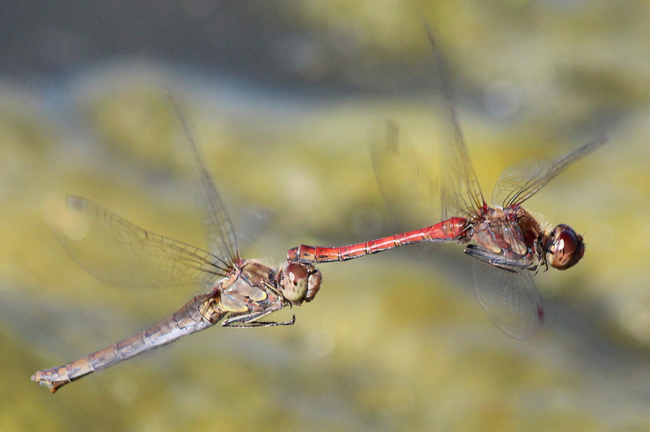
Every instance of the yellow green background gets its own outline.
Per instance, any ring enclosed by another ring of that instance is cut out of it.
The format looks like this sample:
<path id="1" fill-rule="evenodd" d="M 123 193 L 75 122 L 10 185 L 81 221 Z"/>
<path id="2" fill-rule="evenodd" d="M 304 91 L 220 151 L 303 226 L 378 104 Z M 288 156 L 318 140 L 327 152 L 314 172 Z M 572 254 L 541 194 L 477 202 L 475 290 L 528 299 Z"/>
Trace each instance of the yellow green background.
<path id="1" fill-rule="evenodd" d="M 649 3 L 624 1 L 308 1 L 243 2 L 238 32 L 205 41 L 211 47 L 227 46 L 263 22 L 276 60 L 249 77 L 250 69 L 225 75 L 184 59 L 118 54 L 86 60 L 60 73 L 7 74 L 0 80 L 0 431 L 642 431 L 650 429 L 650 142 L 650 50 Z M 382 134 L 386 118 L 399 122 L 403 139 L 422 153 L 422 161 L 434 168 L 443 137 L 439 93 L 431 84 L 434 71 L 423 21 L 434 29 L 457 95 L 459 114 L 470 154 L 487 199 L 501 170 L 524 158 L 554 158 L 606 133 L 610 143 L 560 176 L 525 205 L 554 223 L 567 223 L 583 234 L 588 248 L 582 263 L 566 272 L 549 271 L 535 278 L 547 310 L 547 321 L 538 335 L 525 343 L 508 338 L 491 324 L 472 294 L 469 261 L 459 246 L 415 247 L 349 262 L 320 265 L 324 285 L 314 301 L 276 316 L 279 321 L 296 313 L 295 326 L 247 330 L 214 328 L 68 385 L 54 395 L 28 380 L 34 371 L 66 363 L 142 330 L 180 307 L 201 288 L 128 289 L 102 286 L 67 257 L 43 220 L 44 203 L 68 194 L 83 195 L 143 228 L 202 247 L 201 211 L 192 196 L 195 186 L 187 169 L 184 141 L 164 93 L 166 88 L 182 101 L 207 164 L 237 224 L 245 207 L 269 207 L 277 217 L 265 234 L 241 253 L 280 265 L 288 248 L 301 244 L 341 245 L 395 233 L 376 186 L 367 143 Z M 185 1 L 175 21 L 206 27 L 226 13 L 226 4 Z M 118 28 L 126 12 L 116 7 L 109 17 Z M 184 33 L 169 35 L 183 44 Z M 51 16 L 53 28 L 63 17 Z"/>

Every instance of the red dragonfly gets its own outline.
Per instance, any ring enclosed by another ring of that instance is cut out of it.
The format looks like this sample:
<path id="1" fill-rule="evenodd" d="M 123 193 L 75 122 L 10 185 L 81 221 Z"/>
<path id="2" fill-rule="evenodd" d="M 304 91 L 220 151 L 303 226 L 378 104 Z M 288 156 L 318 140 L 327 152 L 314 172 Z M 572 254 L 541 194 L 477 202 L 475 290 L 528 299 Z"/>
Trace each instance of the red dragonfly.
<path id="1" fill-rule="evenodd" d="M 36 372 L 31 379 L 50 388 L 52 393 L 68 383 L 148 351 L 173 342 L 179 338 L 213 326 L 223 319 L 222 325 L 228 327 L 258 327 L 294 324 L 295 316 L 288 322 L 269 322 L 261 319 L 287 306 L 298 306 L 313 299 L 320 288 L 321 274 L 313 265 L 287 262 L 280 270 L 268 266 L 259 261 L 240 258 L 237 240 L 226 210 L 176 103 L 172 100 L 189 142 L 200 179 L 207 218 L 207 232 L 210 252 L 139 228 L 105 209 L 83 198 L 69 195 L 63 207 L 53 215 L 53 229 L 60 242 L 71 258 L 102 282 L 113 285 L 129 286 L 159 286 L 203 284 L 209 292 L 195 297 L 175 313 L 152 327 L 134 336 L 62 366 Z"/>
<path id="2" fill-rule="evenodd" d="M 532 279 L 539 269 L 547 270 L 548 264 L 561 271 L 573 266 L 583 257 L 585 249 L 582 236 L 565 224 L 547 229 L 521 205 L 570 165 L 605 143 L 606 139 L 602 138 L 589 143 L 552 162 L 526 167 L 515 165 L 505 170 L 498 180 L 493 195 L 493 206 L 487 205 L 480 188 L 460 128 L 452 95 L 442 67 L 442 59 L 429 32 L 429 37 L 437 64 L 438 76 L 445 95 L 445 112 L 449 133 L 443 165 L 446 176 L 442 179 L 439 197 L 442 209 L 442 221 L 426 228 L 407 232 L 363 243 L 340 247 L 317 247 L 302 245 L 288 251 L 288 261 L 307 264 L 348 260 L 410 244 L 426 242 L 455 242 L 466 245 L 464 252 L 475 259 L 473 263 L 474 285 L 477 298 L 492 322 L 508 335 L 518 339 L 527 339 L 537 332 L 544 318 L 544 308 Z M 389 123 L 388 146 L 371 148 L 374 172 L 383 197 L 387 200 L 389 187 L 395 184 L 394 174 L 404 172 L 397 167 L 407 165 L 410 174 L 419 177 L 414 185 L 427 185 L 426 190 L 418 190 L 419 199 L 399 203 L 403 207 L 416 214 L 424 212 L 429 220 L 436 206 L 430 198 L 434 183 L 420 159 L 411 152 L 398 147 L 397 128 Z"/>

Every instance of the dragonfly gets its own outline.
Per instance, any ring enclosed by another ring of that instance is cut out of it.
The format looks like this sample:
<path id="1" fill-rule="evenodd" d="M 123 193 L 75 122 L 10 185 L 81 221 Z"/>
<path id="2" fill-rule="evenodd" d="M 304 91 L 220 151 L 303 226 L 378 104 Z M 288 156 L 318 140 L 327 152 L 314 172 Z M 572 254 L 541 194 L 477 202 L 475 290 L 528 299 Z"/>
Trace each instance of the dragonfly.
<path id="1" fill-rule="evenodd" d="M 436 76 L 443 91 L 446 134 L 442 164 L 443 174 L 438 182 L 411 147 L 399 145 L 399 129 L 394 122 L 388 122 L 387 137 L 381 144 L 371 143 L 371 155 L 375 176 L 382 195 L 389 206 L 431 219 L 437 208 L 442 210 L 441 222 L 430 226 L 366 242 L 340 247 L 318 247 L 303 245 L 289 249 L 287 256 L 289 262 L 308 264 L 349 260 L 407 245 L 428 242 L 456 243 L 465 245 L 464 252 L 472 258 L 474 289 L 477 299 L 493 323 L 508 335 L 521 340 L 529 338 L 538 331 L 544 319 L 544 308 L 532 278 L 540 270 L 547 270 L 549 263 L 554 269 L 565 270 L 577 264 L 584 255 L 585 247 L 583 236 L 564 223 L 549 228 L 521 205 L 553 179 L 575 162 L 597 149 L 607 141 L 605 137 L 596 139 L 553 161 L 531 164 L 516 164 L 504 171 L 498 179 L 492 198 L 493 206 L 487 205 L 477 179 L 459 123 L 453 96 L 443 65 L 443 60 L 430 30 L 428 34 L 436 67 Z M 388 192 L 396 184 L 403 184 L 403 177 L 408 174 L 414 178 L 408 189 L 417 188 L 415 200 L 396 199 Z"/>
<path id="2" fill-rule="evenodd" d="M 171 343 L 182 337 L 211 327 L 221 321 L 224 327 L 262 327 L 295 324 L 295 315 L 287 322 L 264 321 L 265 317 L 288 306 L 299 306 L 314 299 L 321 285 L 322 275 L 313 265 L 288 262 L 278 269 L 253 259 L 243 259 L 240 255 L 235 231 L 214 182 L 203 161 L 178 104 L 170 97 L 187 139 L 198 174 L 206 222 L 209 251 L 139 228 L 91 201 L 77 196 L 68 196 L 54 216 L 53 231 L 68 255 L 88 272 L 106 284 L 130 287 L 137 286 L 162 286 L 202 284 L 208 293 L 195 296 L 175 313 L 136 335 L 64 365 L 36 372 L 30 379 L 48 387 L 52 393 L 66 384 L 146 352 Z"/>

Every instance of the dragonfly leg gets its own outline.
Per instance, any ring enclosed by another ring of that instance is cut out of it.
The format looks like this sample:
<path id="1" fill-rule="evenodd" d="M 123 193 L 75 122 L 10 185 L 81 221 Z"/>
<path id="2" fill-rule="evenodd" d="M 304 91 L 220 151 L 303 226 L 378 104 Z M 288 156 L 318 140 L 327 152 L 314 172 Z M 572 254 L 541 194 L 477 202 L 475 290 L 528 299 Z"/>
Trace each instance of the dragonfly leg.
<path id="1" fill-rule="evenodd" d="M 525 270 L 535 272 L 537 268 L 536 264 L 528 262 L 525 258 L 519 259 L 509 258 L 503 255 L 497 254 L 489 250 L 476 245 L 469 245 L 465 248 L 464 252 L 470 256 L 488 264 L 492 265 L 507 271 L 513 272 L 517 272 L 521 270 Z"/>
<path id="2" fill-rule="evenodd" d="M 234 321 L 235 319 L 240 317 L 233 318 L 233 322 L 228 320 L 222 324 L 226 327 L 237 328 L 248 328 L 261 327 L 284 326 L 293 325 L 295 322 L 295 314 L 291 320 L 285 322 L 249 321 L 239 322 L 241 321 Z"/>
<path id="3" fill-rule="evenodd" d="M 544 251 L 543 243 L 539 240 L 535 240 L 535 249 L 539 258 L 540 264 L 545 266 L 543 267 L 545 267 L 543 271 L 548 271 L 548 262 L 546 258 L 546 255 Z"/>
<path id="4" fill-rule="evenodd" d="M 263 281 L 262 283 L 264 287 L 270 291 L 276 296 L 280 298 L 281 296 L 282 298 L 282 293 L 273 286 L 273 284 Z"/>
<path id="5" fill-rule="evenodd" d="M 293 325 L 295 322 L 295 314 L 291 320 L 285 322 L 257 321 L 261 318 L 281 309 L 286 305 L 282 304 L 279 304 L 260 311 L 249 313 L 233 316 L 225 320 L 222 324 L 222 326 L 227 327 L 244 328 L 242 327 L 267 327 L 283 325 Z"/>

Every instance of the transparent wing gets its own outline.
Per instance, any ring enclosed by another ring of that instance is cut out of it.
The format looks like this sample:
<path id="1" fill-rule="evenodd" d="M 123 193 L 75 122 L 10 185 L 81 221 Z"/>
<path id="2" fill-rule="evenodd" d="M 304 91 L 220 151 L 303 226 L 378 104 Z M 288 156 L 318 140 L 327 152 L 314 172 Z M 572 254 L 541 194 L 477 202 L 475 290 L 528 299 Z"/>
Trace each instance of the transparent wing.
<path id="1" fill-rule="evenodd" d="M 370 144 L 370 154 L 375 177 L 381 194 L 392 220 L 400 224 L 400 229 L 407 230 L 428 226 L 437 222 L 440 215 L 440 205 L 438 188 L 434 180 L 435 176 L 431 173 L 431 169 L 409 144 L 400 139 L 399 127 L 396 122 L 389 120 L 386 124 L 386 130 L 385 137 L 372 140 Z"/>
<path id="2" fill-rule="evenodd" d="M 443 219 L 453 216 L 468 216 L 475 215 L 477 210 L 484 205 L 484 199 L 474 170 L 472 166 L 459 123 L 453 93 L 444 66 L 444 59 L 437 46 L 430 29 L 428 29 L 428 36 L 432 47 L 433 55 L 436 64 L 438 83 L 443 90 L 445 99 L 444 108 L 446 132 L 445 159 L 443 163 L 443 170 L 446 174 L 442 180 L 442 197 Z"/>
<path id="3" fill-rule="evenodd" d="M 225 262 L 236 263 L 240 261 L 240 257 L 235 233 L 226 209 L 216 188 L 214 182 L 201 157 L 195 141 L 181 110 L 179 103 L 172 97 L 167 95 L 176 112 L 189 145 L 200 180 L 202 198 L 201 203 L 205 210 L 207 242 L 210 252 L 218 256 Z"/>
<path id="4" fill-rule="evenodd" d="M 473 264 L 474 283 L 476 296 L 491 322 L 511 337 L 521 340 L 530 338 L 539 330 L 544 318 L 544 309 L 531 275 L 525 272 L 521 273 L 510 272 L 482 262 L 474 260 Z"/>
<path id="5" fill-rule="evenodd" d="M 238 245 L 244 250 L 253 243 L 266 232 L 275 219 L 275 213 L 270 209 L 263 207 L 249 207 L 243 209 L 235 215 L 236 228 Z"/>
<path id="6" fill-rule="evenodd" d="M 437 72 L 436 76 L 437 86 L 443 89 L 444 99 L 445 150 L 443 159 L 440 164 L 440 170 L 444 173 L 439 184 L 434 180 L 436 177 L 423 158 L 405 143 L 400 141 L 398 125 L 390 120 L 387 124 L 386 140 L 375 140 L 371 145 L 371 156 L 374 170 L 378 185 L 392 217 L 397 220 L 407 218 L 418 226 L 426 226 L 453 216 L 472 217 L 484 203 L 483 196 L 470 160 L 458 120 L 452 92 L 444 67 L 444 62 L 430 30 L 428 34 L 431 44 Z M 407 214 L 394 214 L 400 211 Z"/>
<path id="7" fill-rule="evenodd" d="M 46 208 L 46 217 L 57 238 L 70 257 L 88 272 L 106 284 L 130 287 L 185 285 L 200 283 L 207 284 L 227 275 L 230 265 L 217 257 L 203 250 L 175 240 L 149 232 L 134 225 L 105 209 L 83 198 L 75 196 L 67 196 L 64 202 L 53 202 Z"/>
<path id="8" fill-rule="evenodd" d="M 521 204 L 532 196 L 574 162 L 587 155 L 606 143 L 607 138 L 601 137 L 553 161 L 539 163 L 532 163 L 528 162 L 516 164 L 506 169 L 499 178 L 495 187 L 492 200 L 494 204 L 506 207 Z"/>

